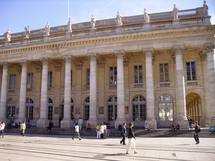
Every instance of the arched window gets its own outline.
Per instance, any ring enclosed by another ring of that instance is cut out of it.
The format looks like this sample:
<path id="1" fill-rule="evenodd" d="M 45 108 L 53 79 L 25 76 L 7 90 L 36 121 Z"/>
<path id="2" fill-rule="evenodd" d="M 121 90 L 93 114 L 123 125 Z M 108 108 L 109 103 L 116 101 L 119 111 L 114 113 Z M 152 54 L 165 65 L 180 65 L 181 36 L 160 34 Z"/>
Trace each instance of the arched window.
<path id="1" fill-rule="evenodd" d="M 8 119 L 12 119 L 12 121 L 15 117 L 16 113 L 16 109 L 15 102 L 13 102 L 13 101 L 10 97 L 7 102 L 7 105 L 6 116 Z"/>
<path id="2" fill-rule="evenodd" d="M 159 120 L 166 121 L 173 121 L 173 101 L 171 96 L 167 95 L 163 95 L 159 97 Z"/>
<path id="3" fill-rule="evenodd" d="M 117 119 L 117 97 L 115 96 L 111 96 L 108 100 L 107 104 L 108 106 L 108 121 L 113 121 Z"/>
<path id="4" fill-rule="evenodd" d="M 89 113 L 90 103 L 90 99 L 88 96 L 85 100 L 84 105 L 84 120 L 89 120 Z"/>
<path id="5" fill-rule="evenodd" d="M 146 102 L 144 97 L 140 95 L 136 96 L 135 96 L 132 101 L 132 105 L 133 117 L 133 121 L 142 121 L 146 120 Z"/>
<path id="6" fill-rule="evenodd" d="M 34 103 L 32 99 L 28 97 L 26 99 L 26 109 L 25 113 L 26 117 L 26 120 L 33 120 L 33 113 Z"/>
<path id="7" fill-rule="evenodd" d="M 51 98 L 49 98 L 48 101 L 48 120 L 53 120 L 53 102 Z"/>
<path id="8" fill-rule="evenodd" d="M 63 99 L 62 104 L 60 104 L 59 117 L 59 118 L 61 121 L 64 117 L 64 101 Z M 71 120 L 75 119 L 74 118 L 74 103 L 72 97 L 71 99 L 70 110 L 71 116 Z"/>

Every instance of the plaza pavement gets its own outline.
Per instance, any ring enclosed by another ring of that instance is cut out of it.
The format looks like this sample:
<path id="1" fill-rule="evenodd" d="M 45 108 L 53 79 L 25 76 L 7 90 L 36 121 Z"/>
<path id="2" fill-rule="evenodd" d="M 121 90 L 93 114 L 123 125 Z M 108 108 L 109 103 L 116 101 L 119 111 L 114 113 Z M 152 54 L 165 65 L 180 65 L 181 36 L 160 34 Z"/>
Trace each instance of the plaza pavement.
<path id="1" fill-rule="evenodd" d="M 136 142 L 137 150 L 138 154 L 133 154 L 133 151 L 128 155 L 125 154 L 125 146 L 119 144 L 120 138 L 111 138 L 100 140 L 93 138 L 84 138 L 79 141 L 78 139 L 72 140 L 70 136 L 56 136 L 34 135 L 28 135 L 24 137 L 16 135 L 6 135 L 5 138 L 0 138 L 0 161 L 134 161 L 132 160 L 139 161 L 215 161 L 215 138 L 200 138 L 200 144 L 196 145 L 194 142 L 193 138 L 168 137 L 156 138 L 143 138 L 137 137 Z"/>

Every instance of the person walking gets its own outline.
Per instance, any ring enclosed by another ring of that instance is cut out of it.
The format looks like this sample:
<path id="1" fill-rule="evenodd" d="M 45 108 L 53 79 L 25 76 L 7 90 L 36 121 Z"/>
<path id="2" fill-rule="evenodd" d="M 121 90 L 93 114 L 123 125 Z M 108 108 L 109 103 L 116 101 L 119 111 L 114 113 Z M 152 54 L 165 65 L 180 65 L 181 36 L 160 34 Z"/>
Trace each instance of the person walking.
<path id="1" fill-rule="evenodd" d="M 80 131 L 78 123 L 76 123 L 75 126 L 75 130 L 74 134 L 72 138 L 74 141 L 75 135 L 77 135 L 78 139 L 81 140 L 80 134 L 79 130 Z"/>
<path id="2" fill-rule="evenodd" d="M 121 138 L 120 144 L 126 145 L 125 142 L 125 138 L 127 133 L 126 128 L 126 123 L 123 123 L 122 130 L 121 128 L 121 132 L 122 140 Z"/>
<path id="3" fill-rule="evenodd" d="M 199 127 L 197 120 L 194 125 L 194 139 L 197 145 L 198 144 L 200 143 L 199 138 L 199 132 L 201 131 L 200 126 Z"/>
<path id="4" fill-rule="evenodd" d="M 100 131 L 101 125 L 99 124 L 97 124 L 96 127 L 97 139 L 100 139 Z"/>
<path id="5" fill-rule="evenodd" d="M 134 155 L 135 154 L 137 153 L 136 149 L 135 140 L 136 140 L 133 129 L 133 122 L 130 122 L 128 126 L 127 135 L 129 141 L 128 142 L 127 149 L 126 150 L 126 154 L 129 154 L 129 152 L 133 144 L 134 151 Z"/>
<path id="6" fill-rule="evenodd" d="M 4 138 L 4 134 L 5 124 L 2 120 L 0 124 L 0 129 L 1 137 Z"/>
<path id="7" fill-rule="evenodd" d="M 23 136 L 25 136 L 26 124 L 24 120 L 20 125 L 20 134 Z"/>

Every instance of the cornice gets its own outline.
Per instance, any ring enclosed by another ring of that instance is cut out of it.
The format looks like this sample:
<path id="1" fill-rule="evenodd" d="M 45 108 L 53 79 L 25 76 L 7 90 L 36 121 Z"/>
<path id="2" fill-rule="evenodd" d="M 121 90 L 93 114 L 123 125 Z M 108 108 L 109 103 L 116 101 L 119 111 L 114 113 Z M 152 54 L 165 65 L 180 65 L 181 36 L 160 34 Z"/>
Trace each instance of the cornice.
<path id="1" fill-rule="evenodd" d="M 23 54 L 32 52 L 36 51 L 41 53 L 41 51 L 47 51 L 47 50 L 55 52 L 57 51 L 59 52 L 63 52 L 66 50 L 71 52 L 71 50 L 83 47 L 89 47 L 108 44 L 119 43 L 137 41 L 154 40 L 167 39 L 180 37 L 185 38 L 183 37 L 188 37 L 195 36 L 195 37 L 204 35 L 207 36 L 212 36 L 212 34 L 215 34 L 215 25 L 210 25 L 212 26 L 202 27 L 185 28 L 181 29 L 172 29 L 144 32 L 125 34 L 116 35 L 100 37 L 96 37 L 86 38 L 74 40 L 66 41 L 62 41 L 50 43 L 45 43 L 37 45 L 14 47 L 15 48 L 0 49 L 0 55 L 3 54 L 13 54 L 18 53 Z"/>

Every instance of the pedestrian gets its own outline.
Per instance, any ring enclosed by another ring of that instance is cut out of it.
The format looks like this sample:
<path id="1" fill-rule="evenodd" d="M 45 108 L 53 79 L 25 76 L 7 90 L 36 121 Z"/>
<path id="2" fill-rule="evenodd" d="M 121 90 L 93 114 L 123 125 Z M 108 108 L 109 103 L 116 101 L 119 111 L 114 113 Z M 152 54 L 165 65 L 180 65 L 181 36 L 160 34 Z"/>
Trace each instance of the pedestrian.
<path id="1" fill-rule="evenodd" d="M 197 145 L 198 144 L 200 143 L 199 138 L 199 132 L 201 131 L 200 126 L 199 127 L 197 120 L 194 125 L 194 139 Z"/>
<path id="2" fill-rule="evenodd" d="M 1 137 L 4 138 L 4 134 L 5 124 L 2 120 L 0 124 L 0 129 Z"/>
<path id="3" fill-rule="evenodd" d="M 24 120 L 20 125 L 20 134 L 23 136 L 25 136 L 26 124 Z"/>
<path id="4" fill-rule="evenodd" d="M 126 154 L 129 154 L 129 152 L 133 144 L 134 151 L 134 155 L 135 154 L 137 153 L 136 149 L 135 140 L 136 140 L 133 129 L 133 122 L 130 122 L 128 126 L 127 135 L 129 141 L 128 142 L 127 149 L 126 150 Z"/>
<path id="5" fill-rule="evenodd" d="M 193 121 L 189 115 L 188 118 L 189 130 L 193 129 L 192 128 L 192 125 Z"/>
<path id="6" fill-rule="evenodd" d="M 150 129 L 149 124 L 147 120 L 145 120 L 144 124 L 145 122 L 145 130 L 148 132 L 150 132 Z"/>
<path id="7" fill-rule="evenodd" d="M 104 139 L 105 135 L 105 128 L 106 128 L 104 123 L 102 123 L 100 127 L 100 138 L 103 139 Z"/>
<path id="8" fill-rule="evenodd" d="M 121 128 L 121 132 L 122 140 L 121 138 L 120 144 L 126 145 L 125 142 L 125 138 L 127 133 L 126 128 L 126 123 L 123 123 L 122 130 Z"/>
<path id="9" fill-rule="evenodd" d="M 100 139 L 100 131 L 101 125 L 98 123 L 96 126 L 97 139 Z"/>
<path id="10" fill-rule="evenodd" d="M 50 121 L 48 127 L 47 128 L 50 134 L 52 131 L 52 129 L 54 125 L 52 121 Z"/>
<path id="11" fill-rule="evenodd" d="M 75 129 L 74 134 L 72 138 L 74 141 L 74 139 L 77 134 L 78 139 L 81 140 L 80 134 L 79 130 L 80 131 L 78 123 L 75 124 Z"/>
<path id="12" fill-rule="evenodd" d="M 83 123 L 83 119 L 81 117 L 78 119 L 78 123 L 80 131 L 82 130 Z"/>

